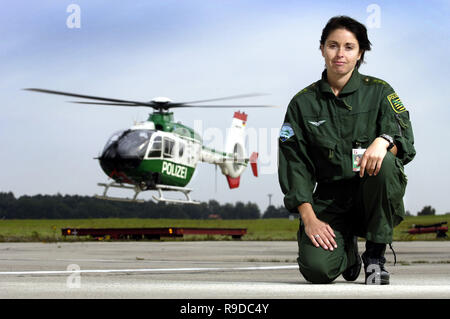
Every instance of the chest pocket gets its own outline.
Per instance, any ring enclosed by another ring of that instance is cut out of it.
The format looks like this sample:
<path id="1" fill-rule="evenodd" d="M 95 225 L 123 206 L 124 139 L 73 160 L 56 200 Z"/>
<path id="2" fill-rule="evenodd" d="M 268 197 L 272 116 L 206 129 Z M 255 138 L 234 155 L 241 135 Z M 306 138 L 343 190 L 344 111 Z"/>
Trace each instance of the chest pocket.
<path id="1" fill-rule="evenodd" d="M 341 129 L 344 136 L 352 136 L 352 142 L 366 138 L 368 140 L 373 140 L 377 135 L 378 128 L 377 121 L 377 114 L 375 109 L 361 112 L 355 112 L 346 116 L 342 116 L 342 124 Z M 365 140 L 360 142 L 366 142 Z"/>
<path id="2" fill-rule="evenodd" d="M 357 136 L 352 142 L 352 147 L 355 148 L 363 148 L 367 149 L 370 145 L 370 140 L 368 136 L 364 134 L 360 136 Z"/>
<path id="3" fill-rule="evenodd" d="M 334 140 L 328 137 L 321 136 L 317 135 L 310 136 L 311 140 L 311 154 L 312 160 L 316 168 L 316 177 L 318 181 L 322 181 L 331 180 L 335 176 L 341 175 L 342 167 L 341 169 L 340 161 L 341 161 L 339 153 L 337 149 L 338 143 Z"/>

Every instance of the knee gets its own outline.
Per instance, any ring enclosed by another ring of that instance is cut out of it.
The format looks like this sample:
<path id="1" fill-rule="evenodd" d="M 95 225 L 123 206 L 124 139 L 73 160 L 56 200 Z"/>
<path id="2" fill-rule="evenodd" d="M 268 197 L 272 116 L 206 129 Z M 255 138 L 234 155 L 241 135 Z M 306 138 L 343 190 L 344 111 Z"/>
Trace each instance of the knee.
<path id="1" fill-rule="evenodd" d="M 326 263 L 322 261 L 306 260 L 302 260 L 299 256 L 298 260 L 299 268 L 300 272 L 306 280 L 314 284 L 327 284 L 333 282 L 337 276 L 336 273 L 338 269 L 332 265 Z"/>
<path id="2" fill-rule="evenodd" d="M 386 183 L 388 179 L 395 175 L 396 166 L 395 161 L 395 157 L 391 152 L 387 152 L 387 153 L 382 162 L 382 164 L 380 170 L 376 176 L 368 176 L 369 180 L 373 180 L 371 181 L 381 185 Z"/>

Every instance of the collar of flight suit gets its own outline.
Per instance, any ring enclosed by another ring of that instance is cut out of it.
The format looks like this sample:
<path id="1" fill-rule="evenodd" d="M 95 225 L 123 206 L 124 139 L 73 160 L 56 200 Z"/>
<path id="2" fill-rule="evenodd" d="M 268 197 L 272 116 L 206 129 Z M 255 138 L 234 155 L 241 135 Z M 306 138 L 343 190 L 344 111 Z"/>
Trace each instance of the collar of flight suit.
<path id="1" fill-rule="evenodd" d="M 361 75 L 356 68 L 353 71 L 351 78 L 349 80 L 341 91 L 339 95 L 340 96 L 352 93 L 359 89 L 361 82 Z M 334 93 L 331 88 L 327 80 L 327 70 L 325 69 L 322 73 L 322 77 L 320 81 L 320 88 L 321 92 L 326 93 L 330 93 L 334 95 Z"/>

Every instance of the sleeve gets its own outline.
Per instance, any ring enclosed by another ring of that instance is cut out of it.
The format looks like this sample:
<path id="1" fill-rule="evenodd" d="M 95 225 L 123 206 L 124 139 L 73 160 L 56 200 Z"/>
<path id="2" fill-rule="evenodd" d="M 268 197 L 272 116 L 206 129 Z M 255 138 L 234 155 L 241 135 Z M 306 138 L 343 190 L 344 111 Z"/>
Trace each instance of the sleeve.
<path id="1" fill-rule="evenodd" d="M 396 145 L 398 150 L 397 157 L 401 160 L 404 166 L 411 161 L 412 161 L 416 154 L 416 151 L 414 145 L 414 139 L 411 121 L 410 120 L 409 112 L 403 104 L 395 91 L 389 85 L 383 92 L 381 106 L 380 129 L 380 134 L 387 134 L 393 137 L 395 145 Z"/>
<path id="2" fill-rule="evenodd" d="M 284 195 L 284 202 L 286 209 L 293 213 L 298 213 L 297 207 L 305 202 L 312 203 L 312 196 L 315 185 L 315 169 L 313 163 L 308 155 L 307 143 L 305 139 L 302 131 L 298 122 L 299 117 L 297 104 L 293 99 L 289 105 L 285 116 L 283 125 L 280 132 L 278 158 L 278 176 L 281 189 Z"/>

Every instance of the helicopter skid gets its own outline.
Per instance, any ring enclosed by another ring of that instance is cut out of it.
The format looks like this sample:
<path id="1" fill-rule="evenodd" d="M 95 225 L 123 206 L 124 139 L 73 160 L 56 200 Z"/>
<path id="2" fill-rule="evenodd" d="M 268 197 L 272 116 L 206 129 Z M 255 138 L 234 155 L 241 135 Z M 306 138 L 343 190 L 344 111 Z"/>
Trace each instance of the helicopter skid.
<path id="1" fill-rule="evenodd" d="M 103 195 L 95 195 L 94 197 L 99 199 L 115 201 L 128 202 L 144 203 L 145 201 L 137 198 L 138 194 L 143 190 L 137 186 L 125 185 L 120 183 L 114 182 L 109 183 L 99 183 L 96 185 L 100 186 L 105 187 Z M 192 200 L 188 194 L 193 190 L 189 188 L 187 188 L 167 185 L 157 184 L 149 190 L 157 190 L 159 194 L 159 197 L 155 196 L 152 196 L 155 201 L 160 202 L 176 203 L 185 204 L 200 204 L 200 202 Z M 132 198 L 128 198 L 116 197 L 108 196 L 107 193 L 110 187 L 117 188 L 128 189 L 132 190 L 136 193 Z M 171 191 L 182 192 L 185 196 L 187 200 L 165 198 L 163 193 L 164 189 L 166 191 Z"/>
<path id="2" fill-rule="evenodd" d="M 173 186 L 157 184 L 155 187 L 159 194 L 159 197 L 153 196 L 151 197 L 158 202 L 162 201 L 163 202 L 175 203 L 188 204 L 200 204 L 200 202 L 192 200 L 189 195 L 189 193 L 193 190 L 189 188 L 188 188 Z M 163 192 L 163 190 L 172 191 L 182 192 L 185 196 L 187 200 L 165 198 Z"/>
<path id="3" fill-rule="evenodd" d="M 142 191 L 136 186 L 129 186 L 119 183 L 113 182 L 108 184 L 104 183 L 99 183 L 96 185 L 100 186 L 105 187 L 105 189 L 103 193 L 103 195 L 95 195 L 94 197 L 99 199 L 115 201 L 130 202 L 134 202 L 143 203 L 146 201 L 138 199 L 137 200 L 137 195 Z M 107 191 L 108 191 L 110 187 L 116 188 L 129 189 L 134 190 L 135 194 L 133 198 L 129 198 L 113 197 L 107 195 Z"/>
<path id="4" fill-rule="evenodd" d="M 95 195 L 94 197 L 98 199 L 114 201 L 126 202 L 130 202 L 143 203 L 146 201 L 139 199 L 124 198 L 118 197 L 105 196 Z"/>

